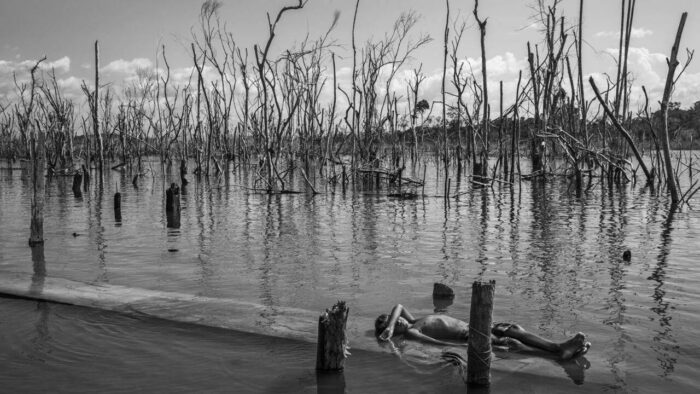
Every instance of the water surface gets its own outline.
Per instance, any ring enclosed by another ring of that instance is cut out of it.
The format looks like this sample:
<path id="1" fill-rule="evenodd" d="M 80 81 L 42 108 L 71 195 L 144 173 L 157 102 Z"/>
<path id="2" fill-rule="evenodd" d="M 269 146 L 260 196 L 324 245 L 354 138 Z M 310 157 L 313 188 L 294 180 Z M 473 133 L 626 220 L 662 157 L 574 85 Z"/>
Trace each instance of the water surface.
<path id="1" fill-rule="evenodd" d="M 70 177 L 48 178 L 44 229 L 46 237 L 43 260 L 27 247 L 29 220 L 28 181 L 21 170 L 0 169 L 0 270 L 41 273 L 71 279 L 250 301 L 271 307 L 290 306 L 320 312 L 342 298 L 350 304 L 352 314 L 373 318 L 399 301 L 419 316 L 436 309 L 430 294 L 434 282 L 447 283 L 458 293 L 449 313 L 467 319 L 471 284 L 475 280 L 496 280 L 495 321 L 513 321 L 540 335 L 560 340 L 583 330 L 593 344 L 582 379 L 569 377 L 566 370 L 552 361 L 546 375 L 561 375 L 562 392 L 575 389 L 647 392 L 700 390 L 700 297 L 697 240 L 700 229 L 700 213 L 687 208 L 670 216 L 665 194 L 637 185 L 595 185 L 578 197 L 562 178 L 474 189 L 464 180 L 456 186 L 461 195 L 446 202 L 440 195 L 443 188 L 433 165 L 428 164 L 427 198 L 405 200 L 386 197 L 387 190 L 369 192 L 328 186 L 316 175 L 317 194 L 267 195 L 251 191 L 256 169 L 231 165 L 220 179 L 191 181 L 182 199 L 181 229 L 166 228 L 164 190 L 174 178 L 153 163 L 148 174 L 132 186 L 130 174 L 108 171 L 102 187 L 94 183 L 80 198 L 72 194 Z M 26 391 L 43 389 L 42 376 L 69 390 L 79 372 L 91 382 L 99 379 L 100 364 L 139 365 L 109 370 L 114 382 L 98 386 L 107 391 L 120 391 L 117 382 L 145 369 L 154 380 L 135 378 L 143 388 L 151 382 L 171 391 L 210 387 L 201 381 L 225 378 L 239 382 L 241 391 L 278 391 L 286 386 L 302 391 L 316 390 L 313 346 L 241 334 L 232 339 L 219 331 L 142 321 L 65 306 L 41 306 L 25 300 L 0 300 L 4 318 L 0 325 L 2 353 L 15 362 L 16 379 L 2 376 Z M 382 386 L 381 364 L 405 365 L 394 357 L 366 354 L 349 360 L 345 377 L 348 391 L 359 392 Z M 425 366 L 401 370 L 401 377 L 427 392 L 464 389 L 454 371 Z M 288 380 L 276 386 L 232 360 L 254 360 L 259 364 L 287 364 Z M 115 222 L 112 205 L 115 191 L 122 194 L 122 222 Z M 163 375 L 159 360 L 176 366 Z M 35 361 L 44 353 L 70 355 Z M 629 248 L 633 259 L 626 263 L 620 256 Z M 424 169 L 419 165 L 413 175 L 420 180 Z M 42 325 L 42 312 L 54 317 Z M 303 179 L 291 183 L 303 191 Z M 80 345 L 85 336 L 99 339 Z"/>

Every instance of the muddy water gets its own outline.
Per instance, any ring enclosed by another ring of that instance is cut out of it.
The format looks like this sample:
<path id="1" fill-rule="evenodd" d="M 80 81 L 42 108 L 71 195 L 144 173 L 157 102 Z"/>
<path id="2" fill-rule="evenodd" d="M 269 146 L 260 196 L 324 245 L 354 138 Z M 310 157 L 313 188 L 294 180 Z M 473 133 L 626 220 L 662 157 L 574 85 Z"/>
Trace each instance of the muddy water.
<path id="1" fill-rule="evenodd" d="M 458 295 L 447 312 L 459 317 L 468 318 L 469 286 L 476 279 L 494 279 L 497 285 L 494 320 L 513 321 L 541 335 L 560 340 L 578 331 L 586 332 L 594 346 L 578 369 L 552 361 L 537 365 L 549 379 L 539 383 L 536 368 L 501 379 L 520 384 L 500 386 L 512 391 L 597 390 L 654 392 L 700 390 L 700 291 L 697 241 L 700 230 L 700 213 L 688 209 L 669 216 L 666 196 L 639 186 L 595 186 L 578 198 L 562 179 L 474 190 L 465 182 L 457 186 L 461 195 L 447 203 L 441 198 L 442 188 L 434 167 L 428 165 L 427 198 L 402 200 L 385 197 L 386 190 L 370 193 L 329 187 L 316 178 L 319 195 L 301 194 L 270 196 L 249 191 L 255 177 L 255 169 L 229 168 L 221 178 L 208 182 L 192 179 L 182 199 L 182 227 L 178 230 L 166 229 L 163 195 L 171 178 L 155 165 L 134 187 L 128 174 L 110 171 L 101 187 L 94 184 L 80 197 L 73 196 L 70 178 L 48 178 L 44 256 L 37 256 L 27 247 L 29 215 L 28 183 L 21 170 L 0 169 L 0 266 L 1 270 L 42 273 L 63 278 L 250 301 L 271 307 L 290 306 L 319 312 L 342 298 L 351 305 L 351 314 L 373 318 L 399 301 L 419 316 L 436 310 L 430 294 L 434 281 L 451 285 Z M 78 308 L 0 299 L 0 355 L 13 367 L 0 378 L 21 391 L 40 391 L 49 379 L 67 391 L 90 391 L 91 384 L 108 392 L 158 386 L 161 391 L 293 391 L 316 391 L 318 386 L 313 369 L 313 346 L 266 338 L 122 317 Z M 349 362 L 343 385 L 351 392 L 385 389 L 387 368 L 420 392 L 464 390 L 454 369 L 437 368 L 429 362 L 407 367 L 404 358 L 362 352 Z M 112 197 L 118 189 L 122 195 L 122 222 L 114 221 Z M 265 365 L 277 365 L 281 378 L 276 381 L 261 371 Z M 620 257 L 627 248 L 633 253 L 630 263 Z M 421 179 L 424 170 L 419 166 L 414 175 Z"/>

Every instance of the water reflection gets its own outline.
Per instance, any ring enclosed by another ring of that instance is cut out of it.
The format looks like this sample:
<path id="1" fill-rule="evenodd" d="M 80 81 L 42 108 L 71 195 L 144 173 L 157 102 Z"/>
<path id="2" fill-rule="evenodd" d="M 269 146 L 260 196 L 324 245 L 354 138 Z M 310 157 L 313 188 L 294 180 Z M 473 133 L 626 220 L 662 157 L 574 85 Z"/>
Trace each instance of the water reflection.
<path id="1" fill-rule="evenodd" d="M 346 393 L 346 389 L 345 376 L 343 372 L 336 373 L 332 373 L 316 372 L 317 394 L 342 394 Z"/>
<path id="2" fill-rule="evenodd" d="M 39 244 L 31 246 L 31 257 L 33 265 L 33 270 L 29 292 L 32 294 L 41 294 L 43 291 L 46 274 L 46 266 L 44 248 L 44 244 Z"/>
<path id="3" fill-rule="evenodd" d="M 138 191 L 128 183 L 134 175 L 122 173 L 124 227 L 112 227 L 111 199 L 114 185 L 106 172 L 104 186 L 93 185 L 78 202 L 71 194 L 71 178 L 55 177 L 47 182 L 46 222 L 47 256 L 60 256 L 48 273 L 70 279 L 108 281 L 118 285 L 168 289 L 267 304 L 267 322 L 273 322 L 275 306 L 289 306 L 321 311 L 333 297 L 347 298 L 364 318 L 396 301 L 415 306 L 423 313 L 446 309 L 427 298 L 426 283 L 441 281 L 461 288 L 477 278 L 498 280 L 498 315 L 507 315 L 547 336 L 558 337 L 577 330 L 588 332 L 594 345 L 590 358 L 605 381 L 622 390 L 635 390 L 638 374 L 674 379 L 699 365 L 692 358 L 680 356 L 679 346 L 697 345 L 700 333 L 692 324 L 678 325 L 678 313 L 695 323 L 700 313 L 696 304 L 698 271 L 693 261 L 698 215 L 692 216 L 687 227 L 679 226 L 680 216 L 664 218 L 666 194 L 655 195 L 649 188 L 594 186 L 577 197 L 566 184 L 553 179 L 524 182 L 520 185 L 473 189 L 468 182 L 455 189 L 465 193 L 447 205 L 442 198 L 427 197 L 414 200 L 398 200 L 339 188 L 320 195 L 268 196 L 248 191 L 257 174 L 246 165 L 232 166 L 219 178 L 193 180 L 182 198 L 182 230 L 164 230 L 163 192 L 172 180 L 155 171 L 142 176 Z M 26 242 L 17 235 L 27 226 L 26 180 L 0 173 L 0 264 L 9 270 L 28 270 Z M 32 283 L 40 290 L 46 266 L 37 265 Z M 451 312 L 462 313 L 468 306 L 467 300 L 457 298 Z M 632 249 L 634 257 L 630 265 L 620 259 L 623 249 Z M 430 177 L 426 189 L 432 195 L 442 189 Z M 579 371 L 563 369 L 575 381 L 580 381 Z M 179 253 L 163 253 L 163 244 Z M 90 235 L 73 238 L 71 232 Z M 109 207 L 106 228 L 104 207 Z"/>
<path id="4" fill-rule="evenodd" d="M 670 301 L 666 299 L 665 281 L 669 255 L 671 250 L 672 241 L 671 236 L 675 214 L 675 210 L 670 212 L 662 224 L 661 241 L 657 258 L 657 263 L 651 275 L 648 279 L 654 282 L 654 289 L 652 297 L 655 303 L 651 309 L 658 317 L 659 328 L 655 332 L 651 347 L 657 354 L 657 358 L 661 371 L 660 376 L 665 378 L 673 373 L 679 356 L 680 348 L 673 334 L 672 319 L 672 313 L 675 308 Z"/>

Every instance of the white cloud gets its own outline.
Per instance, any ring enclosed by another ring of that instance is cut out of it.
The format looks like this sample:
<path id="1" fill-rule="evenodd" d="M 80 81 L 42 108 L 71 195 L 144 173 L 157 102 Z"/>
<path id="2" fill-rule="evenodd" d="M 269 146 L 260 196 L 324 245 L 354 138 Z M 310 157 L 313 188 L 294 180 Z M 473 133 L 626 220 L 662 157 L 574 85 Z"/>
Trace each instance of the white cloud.
<path id="1" fill-rule="evenodd" d="M 65 56 L 55 61 L 45 62 L 41 63 L 40 68 L 44 70 L 54 70 L 57 72 L 61 72 L 66 73 L 70 71 L 70 57 Z"/>
<path id="2" fill-rule="evenodd" d="M 149 69 L 153 68 L 153 64 L 150 59 L 142 58 L 134 58 L 136 59 L 129 60 L 119 59 L 111 62 L 102 68 L 101 67 L 101 72 L 112 73 L 135 74 L 138 69 Z"/>
<path id="3" fill-rule="evenodd" d="M 653 31 L 649 29 L 641 28 L 632 28 L 631 32 L 630 34 L 631 38 L 643 38 L 648 36 L 653 35 Z M 595 34 L 595 37 L 608 38 L 619 38 L 620 32 L 618 31 L 602 31 Z"/>

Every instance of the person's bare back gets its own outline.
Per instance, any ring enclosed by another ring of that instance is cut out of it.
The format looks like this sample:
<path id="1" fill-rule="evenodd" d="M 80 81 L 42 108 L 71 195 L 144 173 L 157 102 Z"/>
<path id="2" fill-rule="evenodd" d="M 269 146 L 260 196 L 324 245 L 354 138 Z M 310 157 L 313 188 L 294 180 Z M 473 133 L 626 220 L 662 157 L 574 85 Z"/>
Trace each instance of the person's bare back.
<path id="1" fill-rule="evenodd" d="M 412 327 L 422 333 L 436 339 L 457 340 L 467 340 L 469 329 L 469 325 L 465 322 L 447 315 L 429 315 L 427 316 L 416 320 Z"/>

